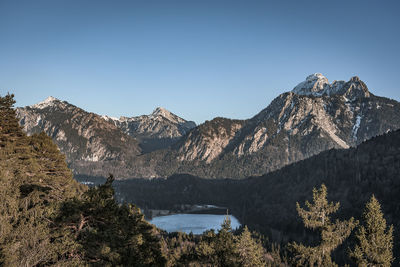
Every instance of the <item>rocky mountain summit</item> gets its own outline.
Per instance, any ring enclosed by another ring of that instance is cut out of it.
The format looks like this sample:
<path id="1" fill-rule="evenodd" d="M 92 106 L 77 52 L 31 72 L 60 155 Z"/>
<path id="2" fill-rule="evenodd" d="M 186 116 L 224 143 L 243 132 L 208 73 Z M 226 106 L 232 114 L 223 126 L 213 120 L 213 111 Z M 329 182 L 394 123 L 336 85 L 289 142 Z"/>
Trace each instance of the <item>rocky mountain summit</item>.
<path id="1" fill-rule="evenodd" d="M 145 115 L 133 117 L 122 117 L 119 119 L 103 116 L 104 119 L 113 123 L 125 133 L 138 139 L 144 152 L 148 152 L 159 149 L 166 148 L 174 143 L 191 129 L 197 126 L 193 121 L 187 121 L 181 118 L 162 107 L 158 107 L 149 115 Z"/>
<path id="2" fill-rule="evenodd" d="M 326 96 L 340 95 L 353 100 L 357 98 L 370 96 L 367 86 L 356 76 L 352 77 L 348 82 L 342 81 L 333 81 L 330 85 L 327 78 L 320 73 L 315 73 L 308 76 L 305 81 L 298 84 L 292 91 L 294 93 L 300 95 L 317 96 L 328 95 Z"/>
<path id="3" fill-rule="evenodd" d="M 302 160 L 329 149 L 336 148 L 343 149 L 355 146 L 370 138 L 400 128 L 400 103 L 394 100 L 376 96 L 370 92 L 365 83 L 357 77 L 353 77 L 348 81 L 335 81 L 331 83 L 321 74 L 317 73 L 309 76 L 290 91 L 279 95 L 263 110 L 249 120 L 235 120 L 224 118 L 216 118 L 197 126 L 192 122 L 183 119 L 162 108 L 157 108 L 152 114 L 133 117 L 122 117 L 118 119 L 86 112 L 66 102 L 51 98 L 32 106 L 18 109 L 20 123 L 28 133 L 44 131 L 52 137 L 66 155 L 76 174 L 105 176 L 111 171 L 119 178 L 147 177 L 166 177 L 175 173 L 186 173 L 208 178 L 219 177 L 239 178 L 255 175 L 260 175 L 280 168 L 288 164 Z"/>

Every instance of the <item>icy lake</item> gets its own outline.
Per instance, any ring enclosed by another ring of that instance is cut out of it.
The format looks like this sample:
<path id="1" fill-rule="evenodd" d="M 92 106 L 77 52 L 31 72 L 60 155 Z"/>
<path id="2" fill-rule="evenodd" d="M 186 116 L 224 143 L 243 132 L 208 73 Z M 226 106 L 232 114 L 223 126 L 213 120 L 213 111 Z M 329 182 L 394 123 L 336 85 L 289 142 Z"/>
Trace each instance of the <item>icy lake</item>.
<path id="1" fill-rule="evenodd" d="M 150 222 L 155 225 L 159 228 L 164 230 L 168 232 L 175 232 L 179 231 L 187 233 L 193 232 L 193 234 L 200 234 L 209 229 L 219 230 L 224 219 L 226 215 L 199 214 L 176 214 L 174 215 L 161 216 L 153 218 Z M 236 229 L 240 226 L 239 222 L 234 216 L 230 215 L 232 229 Z"/>

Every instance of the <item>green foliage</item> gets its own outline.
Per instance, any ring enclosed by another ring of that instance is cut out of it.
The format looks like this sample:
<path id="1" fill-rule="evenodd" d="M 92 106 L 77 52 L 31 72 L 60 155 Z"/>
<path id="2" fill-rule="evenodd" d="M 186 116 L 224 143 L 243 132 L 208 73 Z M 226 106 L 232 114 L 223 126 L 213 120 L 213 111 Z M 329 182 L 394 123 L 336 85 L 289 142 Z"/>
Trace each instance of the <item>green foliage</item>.
<path id="1" fill-rule="evenodd" d="M 57 210 L 60 203 L 72 196 L 79 196 L 85 187 L 78 184 L 73 178 L 64 161 L 59 159 L 63 157 L 48 136 L 43 135 L 27 136 L 22 131 L 12 107 L 15 102 L 12 94 L 0 98 L 0 175 L 0 190 L 2 201 L 0 206 L 1 236 L 0 241 L 1 263 L 6 266 L 28 266 L 41 265 L 54 262 L 58 257 L 57 253 L 58 247 L 52 243 L 55 233 L 51 231 L 51 218 Z"/>
<path id="2" fill-rule="evenodd" d="M 260 242 L 252 238 L 251 234 L 246 225 L 239 237 L 235 237 L 236 241 L 236 249 L 238 256 L 239 254 L 240 265 L 245 267 L 260 266 L 266 266 L 265 256 L 265 252 Z"/>
<path id="3" fill-rule="evenodd" d="M 394 259 L 393 256 L 393 224 L 387 229 L 386 221 L 383 216 L 379 202 L 373 195 L 366 205 L 363 217 L 364 225 L 359 225 L 356 235 L 358 242 L 353 251 L 350 252 L 350 256 L 355 260 L 358 266 L 378 266 L 385 267 L 390 266 Z"/>
<path id="4" fill-rule="evenodd" d="M 300 207 L 299 203 L 296 204 L 298 213 L 302 219 L 306 228 L 319 230 L 321 234 L 321 241 L 319 245 L 314 247 L 301 245 L 295 242 L 290 245 L 295 255 L 294 259 L 297 264 L 313 266 L 338 266 L 331 260 L 331 254 L 351 233 L 351 232 L 358 223 L 353 217 L 349 220 L 331 222 L 330 215 L 339 209 L 339 203 L 328 202 L 327 197 L 327 188 L 323 183 L 320 189 L 313 188 L 313 203 L 306 201 L 307 210 Z"/>
<path id="5" fill-rule="evenodd" d="M 208 231 L 201 235 L 200 240 L 196 246 L 195 251 L 197 258 L 196 262 L 203 266 L 278 266 L 282 263 L 279 256 L 274 258 L 263 247 L 260 240 L 253 237 L 247 227 L 244 227 L 240 235 L 233 234 L 230 223 L 230 219 L 227 215 L 223 223 L 222 223 L 220 231 L 216 234 L 213 230 Z"/>
<path id="6" fill-rule="evenodd" d="M 207 232 L 204 237 L 200 242 L 196 252 L 200 260 L 203 264 L 207 264 L 215 266 L 238 266 L 238 263 L 234 236 L 232 232 L 231 226 L 231 222 L 229 216 L 227 215 L 224 220 L 218 233 L 216 234 L 212 231 Z"/>
<path id="7" fill-rule="evenodd" d="M 232 266 L 236 265 L 236 252 L 233 232 L 232 234 L 231 221 L 229 215 L 226 216 L 221 226 L 221 228 L 216 237 L 215 246 L 214 245 L 215 252 L 218 258 L 219 266 Z"/>
<path id="8" fill-rule="evenodd" d="M 42 266 L 46 265 L 69 266 L 83 266 L 87 265 L 108 266 L 164 266 L 165 260 L 161 253 L 160 235 L 154 227 L 145 221 L 139 209 L 132 205 L 121 205 L 116 202 L 112 185 L 113 179 L 111 175 L 104 185 L 89 189 L 73 180 L 71 171 L 66 167 L 65 159 L 51 139 L 44 133 L 34 134 L 29 137 L 22 131 L 12 107 L 15 102 L 12 94 L 0 98 L 0 195 L 2 200 L 0 204 L 0 264 L 6 266 Z"/>
<path id="9" fill-rule="evenodd" d="M 60 213 L 56 220 L 58 227 L 64 230 L 63 236 L 67 236 L 78 244 L 72 251 L 68 251 L 69 255 L 77 255 L 85 262 L 100 266 L 154 266 L 163 265 L 165 260 L 161 253 L 161 245 L 159 236 L 157 230 L 143 219 L 144 218 L 139 209 L 132 205 L 119 205 L 114 198 L 114 190 L 112 187 L 113 176 L 111 175 L 105 184 L 88 190 L 81 199 L 73 199 L 64 203 Z"/>

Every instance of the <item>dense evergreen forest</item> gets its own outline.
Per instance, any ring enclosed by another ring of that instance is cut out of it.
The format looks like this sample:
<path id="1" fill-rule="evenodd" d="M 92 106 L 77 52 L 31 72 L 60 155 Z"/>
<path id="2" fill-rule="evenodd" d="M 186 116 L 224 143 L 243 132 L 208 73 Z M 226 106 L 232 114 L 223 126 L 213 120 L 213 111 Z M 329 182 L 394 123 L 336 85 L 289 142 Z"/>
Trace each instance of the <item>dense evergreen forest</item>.
<path id="1" fill-rule="evenodd" d="M 147 195 L 140 204 L 161 206 L 163 201 L 170 200 L 164 205 L 173 205 L 180 202 L 201 202 L 204 191 L 196 189 L 207 188 L 208 199 L 218 204 L 237 199 L 229 205 L 242 222 L 264 233 L 280 235 L 286 244 L 282 247 L 271 243 L 259 233 L 251 231 L 246 227 L 233 232 L 227 216 L 219 232 L 211 230 L 201 235 L 188 235 L 181 233 L 166 233 L 148 223 L 136 205 L 117 202 L 113 186 L 114 178 L 111 174 L 104 184 L 90 188 L 76 182 L 66 165 L 64 157 L 50 138 L 43 133 L 28 136 L 22 132 L 15 115 L 13 95 L 8 94 L 0 99 L 0 265 L 5 266 L 292 266 L 337 266 L 336 261 L 361 266 L 390 266 L 393 261 L 393 228 L 391 224 L 396 222 L 395 211 L 399 211 L 396 192 L 399 188 L 398 175 L 398 142 L 393 151 L 385 146 L 386 142 L 371 148 L 378 155 L 384 151 L 394 154 L 392 158 L 370 157 L 371 162 L 382 158 L 384 165 L 362 167 L 368 154 L 363 154 L 361 149 L 352 151 L 358 157 L 355 162 L 342 151 L 329 151 L 332 161 L 324 161 L 325 157 L 316 157 L 315 162 L 299 163 L 302 168 L 296 170 L 285 168 L 266 177 L 253 178 L 243 182 L 220 180 L 208 188 L 203 180 L 185 176 L 170 179 L 163 184 L 159 181 L 148 182 L 160 190 Z M 164 192 L 174 181 L 177 187 L 185 185 L 192 195 L 179 199 L 182 195 L 173 190 Z M 347 243 L 346 259 L 335 256 L 335 252 L 350 236 L 354 241 Z M 286 233 L 294 233 L 296 242 L 285 239 Z M 140 194 L 131 187 L 130 196 L 140 198 Z M 386 172 L 395 175 L 393 179 L 387 179 Z M 336 202 L 331 202 L 327 199 L 343 202 L 343 208 Z M 302 178 L 307 174 L 311 177 L 307 181 Z M 388 210 L 391 216 L 383 216 Z M 328 199 L 328 191 L 333 193 Z M 149 196 L 155 197 L 152 203 Z M 383 209 L 377 199 L 383 203 Z M 330 171 L 335 166 L 340 168 Z"/>

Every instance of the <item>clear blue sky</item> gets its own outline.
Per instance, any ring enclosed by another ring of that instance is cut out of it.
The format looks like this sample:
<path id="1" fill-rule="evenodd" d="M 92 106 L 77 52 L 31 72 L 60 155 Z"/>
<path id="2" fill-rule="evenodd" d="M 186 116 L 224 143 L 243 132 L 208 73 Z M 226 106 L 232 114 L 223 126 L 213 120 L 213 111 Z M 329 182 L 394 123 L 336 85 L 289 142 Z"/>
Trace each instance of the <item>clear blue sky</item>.
<path id="1" fill-rule="evenodd" d="M 58 0 L 40 1 L 0 0 L 0 95 L 9 91 L 16 94 L 17 106 L 31 105 L 51 95 L 93 112 L 113 116 L 132 116 L 151 113 L 155 107 L 162 106 L 183 117 L 200 123 L 218 116 L 242 119 L 251 117 L 267 106 L 277 95 L 292 88 L 309 74 L 320 71 L 330 80 L 346 80 L 357 74 L 375 94 L 400 100 L 399 78 L 400 74 L 400 1 L 241 1 L 193 0 L 171 1 L 167 0 L 125 1 L 64 1 Z"/>

